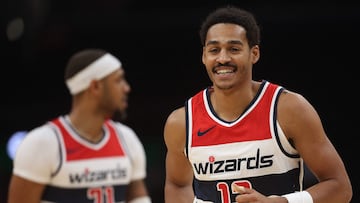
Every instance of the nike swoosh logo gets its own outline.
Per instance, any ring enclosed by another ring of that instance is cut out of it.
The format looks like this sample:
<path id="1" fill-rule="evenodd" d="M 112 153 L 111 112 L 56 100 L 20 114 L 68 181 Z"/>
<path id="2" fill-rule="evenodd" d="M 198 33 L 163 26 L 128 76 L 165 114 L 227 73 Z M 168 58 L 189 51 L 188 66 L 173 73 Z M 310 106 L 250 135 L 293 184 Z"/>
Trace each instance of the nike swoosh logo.
<path id="1" fill-rule="evenodd" d="M 217 126 L 215 125 L 209 128 L 204 131 L 202 131 L 199 129 L 197 133 L 198 136 L 202 136 L 207 133 L 211 130 Z"/>

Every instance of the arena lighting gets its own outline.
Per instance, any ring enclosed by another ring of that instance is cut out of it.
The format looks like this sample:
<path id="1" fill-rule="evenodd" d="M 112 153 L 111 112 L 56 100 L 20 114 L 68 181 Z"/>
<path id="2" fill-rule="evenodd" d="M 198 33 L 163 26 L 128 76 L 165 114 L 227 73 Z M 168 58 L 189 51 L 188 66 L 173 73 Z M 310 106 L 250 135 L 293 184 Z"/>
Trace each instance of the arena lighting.
<path id="1" fill-rule="evenodd" d="M 21 141 L 23 140 L 27 133 L 27 131 L 18 131 L 14 133 L 10 136 L 10 137 L 7 143 L 7 148 L 6 148 L 8 156 L 9 156 L 12 161 L 14 157 L 17 149 Z"/>
<path id="2" fill-rule="evenodd" d="M 6 28 L 6 34 L 9 41 L 15 41 L 21 38 L 24 32 L 24 21 L 21 17 L 17 17 L 13 19 L 8 23 L 8 24 Z"/>

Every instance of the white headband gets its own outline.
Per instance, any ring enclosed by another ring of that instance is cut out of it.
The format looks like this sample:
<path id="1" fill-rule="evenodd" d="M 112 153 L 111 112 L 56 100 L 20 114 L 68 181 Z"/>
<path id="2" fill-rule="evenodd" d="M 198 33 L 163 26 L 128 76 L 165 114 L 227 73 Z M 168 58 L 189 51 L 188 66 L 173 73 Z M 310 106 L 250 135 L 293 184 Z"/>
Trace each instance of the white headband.
<path id="1" fill-rule="evenodd" d="M 107 53 L 95 61 L 66 81 L 67 86 L 69 89 L 71 94 L 74 95 L 88 88 L 92 80 L 98 80 L 103 78 L 118 69 L 121 68 L 121 63 L 117 58 L 112 55 L 108 53 Z"/>

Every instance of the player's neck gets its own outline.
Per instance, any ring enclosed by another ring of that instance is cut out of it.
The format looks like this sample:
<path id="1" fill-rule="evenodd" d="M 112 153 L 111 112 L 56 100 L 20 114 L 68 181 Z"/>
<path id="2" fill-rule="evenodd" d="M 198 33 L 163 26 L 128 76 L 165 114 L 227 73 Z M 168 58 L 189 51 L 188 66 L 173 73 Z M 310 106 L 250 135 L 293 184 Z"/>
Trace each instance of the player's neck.
<path id="1" fill-rule="evenodd" d="M 105 120 L 94 117 L 79 117 L 73 114 L 69 114 L 68 119 L 69 117 L 69 122 L 77 133 L 80 136 L 93 143 L 97 143 L 98 142 L 103 138 L 104 134 L 103 125 L 104 121 Z"/>

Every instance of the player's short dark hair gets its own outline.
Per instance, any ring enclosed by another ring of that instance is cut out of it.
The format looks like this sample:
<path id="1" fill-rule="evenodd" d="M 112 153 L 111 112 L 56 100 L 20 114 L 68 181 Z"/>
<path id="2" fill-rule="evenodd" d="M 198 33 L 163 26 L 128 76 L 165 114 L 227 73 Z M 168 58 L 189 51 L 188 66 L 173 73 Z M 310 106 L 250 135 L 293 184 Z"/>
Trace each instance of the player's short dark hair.
<path id="1" fill-rule="evenodd" d="M 217 9 L 208 15 L 202 24 L 199 32 L 200 36 L 201 43 L 204 47 L 206 42 L 205 43 L 207 33 L 210 27 L 216 24 L 221 23 L 227 23 L 236 24 L 243 27 L 246 31 L 246 36 L 248 40 L 249 47 L 253 47 L 255 45 L 260 45 L 260 28 L 253 14 L 243 9 L 235 7 L 231 5 L 226 5 L 228 6 L 221 7 Z"/>
<path id="2" fill-rule="evenodd" d="M 79 72 L 85 68 L 93 62 L 109 52 L 106 51 L 101 49 L 89 48 L 90 49 L 85 49 L 75 53 L 69 59 L 65 69 L 65 73 L 64 75 L 65 81 L 70 78 L 74 76 L 75 74 Z"/>

